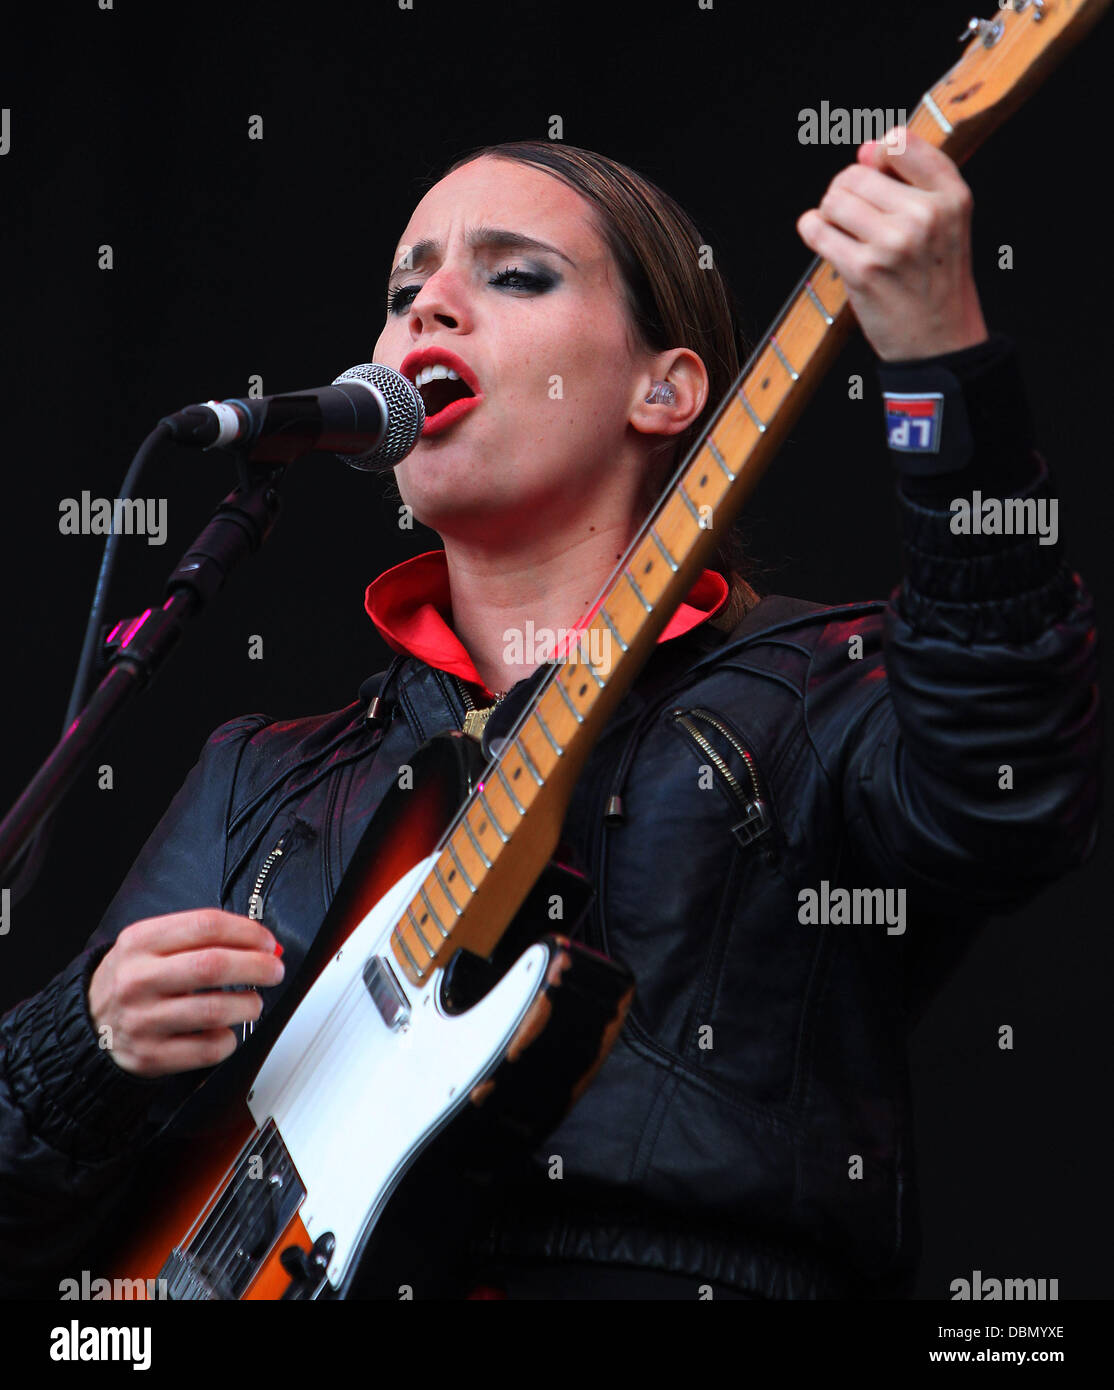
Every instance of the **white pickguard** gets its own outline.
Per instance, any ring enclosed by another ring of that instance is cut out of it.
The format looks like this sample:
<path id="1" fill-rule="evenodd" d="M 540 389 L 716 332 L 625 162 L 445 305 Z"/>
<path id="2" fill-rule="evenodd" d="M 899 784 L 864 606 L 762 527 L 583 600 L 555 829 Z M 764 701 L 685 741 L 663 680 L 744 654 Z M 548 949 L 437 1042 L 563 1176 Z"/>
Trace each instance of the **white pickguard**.
<path id="1" fill-rule="evenodd" d="M 410 1161 L 459 1106 L 466 1103 L 471 1088 L 494 1070 L 540 987 L 549 953 L 544 944 L 530 946 L 485 999 L 462 1015 L 448 1017 L 439 1005 L 440 969 L 421 990 L 413 987 L 398 968 L 389 944 L 389 935 L 439 858 L 436 851 L 401 878 L 357 927 L 312 986 L 269 1053 L 249 1093 L 248 1104 L 257 1126 L 272 1118 L 308 1194 L 299 1214 L 312 1239 L 331 1231 L 337 1242 L 327 1277 L 338 1288 L 368 1226 L 375 1221 Z M 409 1025 L 389 1029 L 362 979 L 363 965 L 374 953 L 391 963 L 411 1009 Z"/>

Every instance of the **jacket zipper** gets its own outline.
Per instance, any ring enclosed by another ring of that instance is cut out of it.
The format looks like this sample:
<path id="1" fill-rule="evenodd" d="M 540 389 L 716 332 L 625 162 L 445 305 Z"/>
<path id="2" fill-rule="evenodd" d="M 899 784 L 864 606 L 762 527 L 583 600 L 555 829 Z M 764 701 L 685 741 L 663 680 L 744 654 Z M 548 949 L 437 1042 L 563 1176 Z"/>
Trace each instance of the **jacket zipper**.
<path id="1" fill-rule="evenodd" d="M 262 891 L 265 882 L 272 871 L 276 862 L 282 857 L 284 844 L 286 837 L 285 834 L 268 854 L 265 859 L 256 880 L 253 891 L 249 899 L 249 919 L 258 921 L 262 919 L 263 896 Z"/>
<path id="2" fill-rule="evenodd" d="M 283 854 L 283 846 L 286 838 L 284 834 L 266 857 L 262 865 L 249 900 L 248 919 L 262 921 L 263 887 L 268 877 Z M 254 1020 L 241 1023 L 241 1043 L 246 1042 L 254 1029 Z"/>
<path id="3" fill-rule="evenodd" d="M 743 818 L 731 830 L 741 845 L 748 845 L 771 829 L 772 822 L 752 755 L 737 739 L 731 729 L 707 710 L 697 708 L 692 710 L 674 709 L 671 715 L 702 751 L 727 784 L 737 803 L 743 811 Z M 698 720 L 714 728 L 735 749 L 747 768 L 751 794 L 748 798 L 747 792 L 726 762 L 696 726 Z"/>

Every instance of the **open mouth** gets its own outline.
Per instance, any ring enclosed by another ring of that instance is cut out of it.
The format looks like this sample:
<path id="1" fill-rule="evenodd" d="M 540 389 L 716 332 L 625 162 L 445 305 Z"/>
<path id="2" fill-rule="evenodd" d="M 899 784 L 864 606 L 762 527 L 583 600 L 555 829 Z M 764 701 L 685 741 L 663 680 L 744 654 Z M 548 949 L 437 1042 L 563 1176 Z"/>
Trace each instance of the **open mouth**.
<path id="1" fill-rule="evenodd" d="M 474 372 L 460 357 L 443 346 L 430 346 L 414 351 L 403 360 L 400 369 L 414 384 L 422 398 L 427 413 L 422 432 L 423 439 L 442 433 L 480 404 L 484 397 Z"/>
<path id="2" fill-rule="evenodd" d="M 427 419 L 435 417 L 444 409 L 458 401 L 475 398 L 475 393 L 457 373 L 441 363 L 424 369 L 416 376 L 415 383 L 426 409 Z"/>

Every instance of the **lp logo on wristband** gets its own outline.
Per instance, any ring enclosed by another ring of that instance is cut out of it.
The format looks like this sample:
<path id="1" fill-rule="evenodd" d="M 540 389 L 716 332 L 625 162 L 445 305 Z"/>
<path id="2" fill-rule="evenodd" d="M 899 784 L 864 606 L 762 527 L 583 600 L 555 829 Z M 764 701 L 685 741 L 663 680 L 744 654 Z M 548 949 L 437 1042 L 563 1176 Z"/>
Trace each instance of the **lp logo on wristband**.
<path id="1" fill-rule="evenodd" d="M 883 395 L 887 429 L 887 440 L 890 448 L 901 452 L 938 453 L 940 446 L 944 397 L 941 392 L 899 394 L 886 392 Z"/>

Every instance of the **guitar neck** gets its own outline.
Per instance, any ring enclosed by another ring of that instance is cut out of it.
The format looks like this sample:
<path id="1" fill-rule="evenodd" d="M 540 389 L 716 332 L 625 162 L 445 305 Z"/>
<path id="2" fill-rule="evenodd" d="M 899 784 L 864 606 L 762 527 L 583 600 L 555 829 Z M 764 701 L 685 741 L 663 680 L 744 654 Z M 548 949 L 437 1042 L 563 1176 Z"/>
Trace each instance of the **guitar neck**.
<path id="1" fill-rule="evenodd" d="M 396 959 L 412 983 L 420 984 L 460 946 L 488 957 L 555 847 L 575 781 L 603 728 L 645 663 L 666 625 L 713 554 L 719 534 L 732 523 L 845 341 L 853 320 L 842 279 L 830 262 L 817 257 L 802 278 L 605 585 L 564 660 L 558 662 L 447 832 L 433 871 L 399 923 L 393 938 Z M 987 21 L 973 21 L 962 59 L 920 100 L 907 127 L 961 163 L 1029 95 L 1104 12 L 1111 0 L 1014 0 L 1014 7 Z"/>

